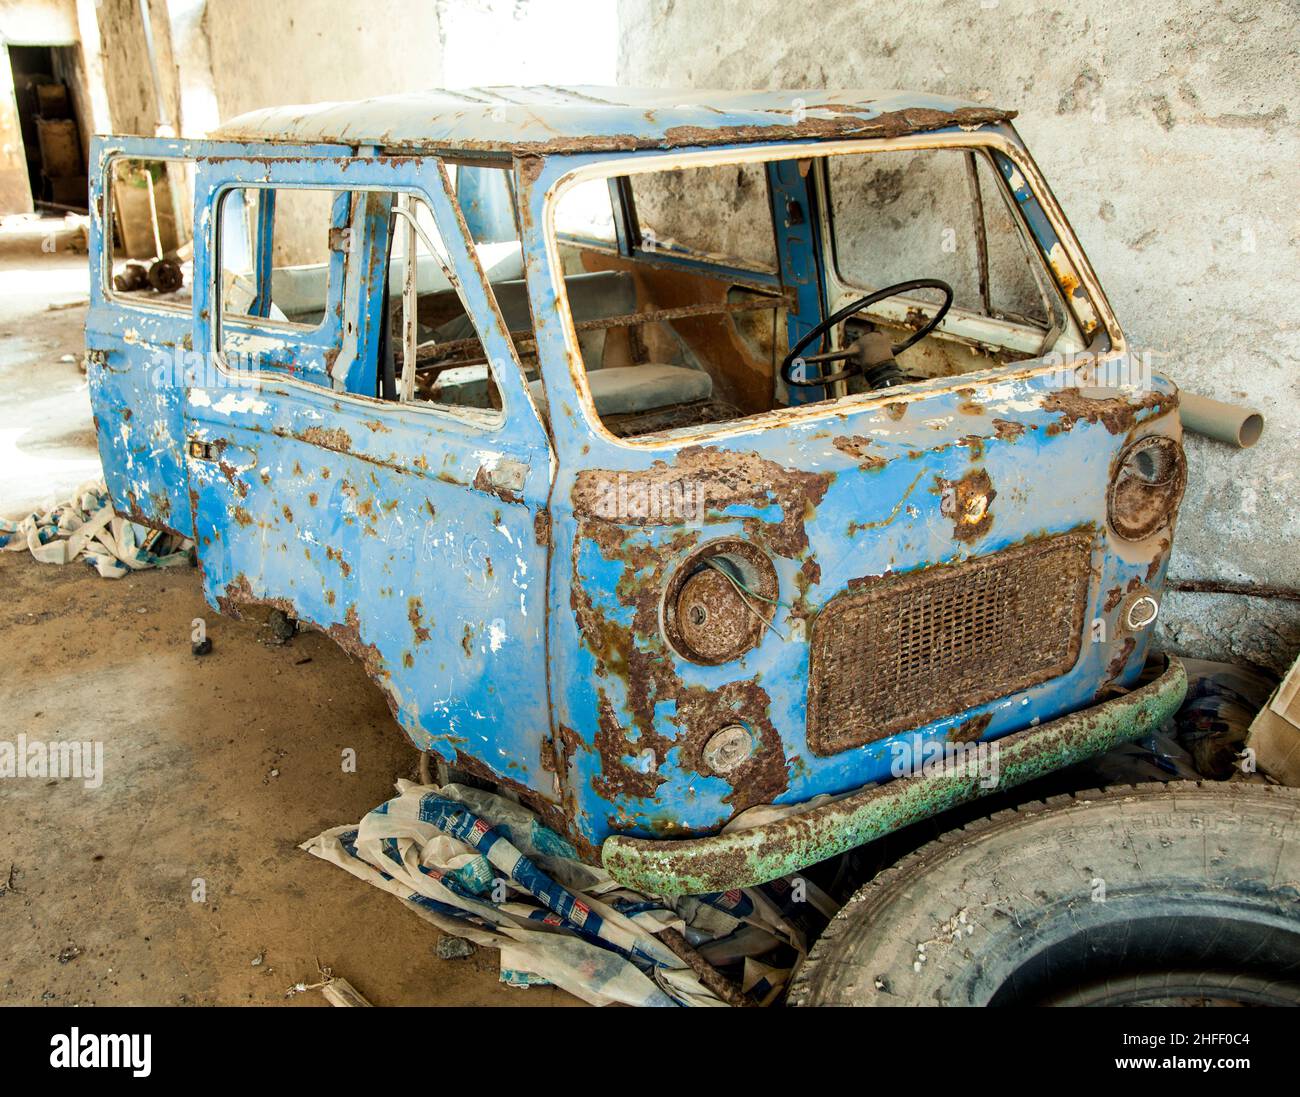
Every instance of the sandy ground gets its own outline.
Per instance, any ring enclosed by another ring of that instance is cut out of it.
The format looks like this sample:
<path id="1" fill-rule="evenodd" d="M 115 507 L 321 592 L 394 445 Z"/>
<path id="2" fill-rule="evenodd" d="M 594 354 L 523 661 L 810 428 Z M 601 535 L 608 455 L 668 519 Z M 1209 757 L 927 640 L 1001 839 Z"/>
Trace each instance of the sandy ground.
<path id="1" fill-rule="evenodd" d="M 328 826 L 354 822 L 391 794 L 394 779 L 414 776 L 417 756 L 360 667 L 320 633 L 305 633 L 278 647 L 264 624 L 223 619 L 204 605 L 195 569 L 144 572 L 109 582 L 78 563 L 63 568 L 37 564 L 25 553 L 0 553 L 0 705 L 7 739 L 101 740 L 105 750 L 103 787 L 30 778 L 0 780 L 0 889 L 12 875 L 12 888 L 0 892 L 0 1004 L 282 1004 L 291 984 L 318 981 L 318 962 L 344 976 L 375 1004 L 571 1005 L 575 1000 L 552 988 L 510 989 L 499 986 L 495 951 L 446 962 L 435 955 L 439 933 L 384 894 L 295 848 Z M 0 228 L 0 514 L 13 515 L 66 491 L 99 471 L 84 381 L 77 364 L 58 361 L 65 353 L 80 357 L 84 307 L 48 311 L 49 302 L 85 298 L 84 256 L 40 251 L 48 227 Z M 191 655 L 190 632 L 195 617 L 205 617 L 215 650 L 205 658 Z M 356 751 L 357 772 L 343 772 L 344 748 Z M 292 998 L 294 1004 L 322 1004 L 313 992 Z"/>

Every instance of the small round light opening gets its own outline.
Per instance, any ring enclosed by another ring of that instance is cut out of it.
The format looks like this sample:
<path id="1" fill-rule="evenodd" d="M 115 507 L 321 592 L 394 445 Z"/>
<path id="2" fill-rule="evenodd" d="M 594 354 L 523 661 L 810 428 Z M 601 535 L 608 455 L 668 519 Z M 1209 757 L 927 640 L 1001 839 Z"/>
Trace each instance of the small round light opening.
<path id="1" fill-rule="evenodd" d="M 664 635 L 676 653 L 693 662 L 714 666 L 734 660 L 756 646 L 771 623 L 776 605 L 778 583 L 775 571 L 766 554 L 746 542 L 731 539 L 713 542 L 693 552 L 670 578 L 661 608 Z"/>

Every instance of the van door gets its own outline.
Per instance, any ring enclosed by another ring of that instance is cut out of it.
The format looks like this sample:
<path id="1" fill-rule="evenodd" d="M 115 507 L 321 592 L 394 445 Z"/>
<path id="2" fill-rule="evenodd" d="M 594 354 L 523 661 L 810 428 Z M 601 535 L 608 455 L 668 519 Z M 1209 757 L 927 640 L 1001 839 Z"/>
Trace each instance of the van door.
<path id="1" fill-rule="evenodd" d="M 287 147 L 129 137 L 95 137 L 91 149 L 90 300 L 86 326 L 88 384 L 106 482 L 117 512 L 141 524 L 193 536 L 182 451 L 184 395 L 191 376 L 203 370 L 204 356 L 195 352 L 192 336 L 195 319 L 192 289 L 193 207 L 190 192 L 197 158 L 214 155 L 319 156 L 339 151 L 333 146 Z M 182 284 L 131 282 L 129 275 L 146 273 L 160 259 L 171 259 L 181 274 Z M 114 275 L 125 276 L 120 289 L 114 285 Z"/>
<path id="2" fill-rule="evenodd" d="M 227 613 L 251 604 L 277 607 L 326 631 L 363 662 L 415 744 L 485 777 L 550 800 L 558 798 L 551 759 L 544 637 L 551 460 L 548 441 L 441 163 L 434 159 L 401 157 L 273 162 L 218 156 L 200 164 L 196 185 L 196 268 L 207 273 L 195 285 L 196 343 L 216 364 L 211 383 L 191 388 L 184 418 L 188 480 L 206 598 Z M 393 362 L 418 343 L 426 299 L 470 319 L 483 349 L 482 381 L 463 385 L 461 403 L 394 381 Z M 393 317 L 390 307 L 410 284 L 421 315 Z M 251 253 L 237 255 L 238 223 L 251 226 Z M 417 229 L 426 246 L 420 254 L 408 246 Z"/>

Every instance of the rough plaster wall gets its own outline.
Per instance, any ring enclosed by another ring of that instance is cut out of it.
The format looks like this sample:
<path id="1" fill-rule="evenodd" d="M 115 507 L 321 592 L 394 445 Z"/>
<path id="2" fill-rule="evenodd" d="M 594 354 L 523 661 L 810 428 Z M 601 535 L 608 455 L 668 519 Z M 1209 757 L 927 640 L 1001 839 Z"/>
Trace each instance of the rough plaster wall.
<path id="1" fill-rule="evenodd" d="M 0 42 L 21 44 L 70 44 L 78 41 L 76 0 L 0 0 Z"/>
<path id="2" fill-rule="evenodd" d="M 114 133 L 154 137 L 161 122 L 177 133 L 179 116 L 176 68 L 171 54 L 169 25 L 164 0 L 155 0 L 150 6 L 150 23 L 160 86 L 155 94 L 140 9 L 139 0 L 100 0 L 96 7 L 107 98 Z"/>
<path id="3" fill-rule="evenodd" d="M 442 68 L 437 15 L 433 4 L 380 0 L 358 5 L 347 0 L 301 0 L 291 5 L 268 5 L 262 0 L 209 0 L 204 17 L 217 110 L 222 121 L 259 107 L 354 99 L 439 86 Z M 319 261 L 324 258 L 330 200 L 323 194 L 315 201 L 298 196 L 277 206 L 275 260 L 277 264 Z"/>
<path id="4" fill-rule="evenodd" d="M 620 84 L 695 87 L 902 87 L 954 95 L 1020 110 L 1016 123 L 1070 217 L 1131 341 L 1161 354 L 1156 366 L 1190 391 L 1256 405 L 1267 418 L 1263 440 L 1252 450 L 1238 451 L 1189 435 L 1190 476 L 1170 573 L 1176 577 L 1260 582 L 1300 588 L 1300 484 L 1295 441 L 1300 424 L 1300 377 L 1295 276 L 1299 244 L 1296 5 L 1280 0 L 1151 0 L 1131 12 L 1105 0 L 1076 0 L 1070 6 L 1009 0 L 935 0 L 931 2 L 810 0 L 796 7 L 773 0 L 726 6 L 711 0 L 620 0 Z M 1300 604 L 1249 598 L 1169 593 L 1161 617 L 1162 642 L 1178 651 L 1283 668 L 1300 650 Z"/>
<path id="5" fill-rule="evenodd" d="M 359 4 L 344 0 L 300 0 L 292 4 L 268 4 L 263 0 L 209 0 L 205 17 L 215 89 L 220 117 L 225 120 L 258 107 L 351 99 L 439 86 L 442 68 L 436 10 L 433 4 L 380 0 Z"/>

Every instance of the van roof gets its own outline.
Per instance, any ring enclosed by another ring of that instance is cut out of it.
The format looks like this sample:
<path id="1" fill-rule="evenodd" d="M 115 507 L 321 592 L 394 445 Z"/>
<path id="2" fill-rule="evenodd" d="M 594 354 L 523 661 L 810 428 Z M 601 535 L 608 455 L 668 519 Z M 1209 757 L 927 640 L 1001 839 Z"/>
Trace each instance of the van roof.
<path id="1" fill-rule="evenodd" d="M 1010 120 L 1016 112 L 918 92 L 808 89 L 750 91 L 663 90 L 598 87 L 498 87 L 414 92 L 354 101 L 265 108 L 236 117 L 212 132 L 215 138 L 271 142 L 328 143 L 396 149 L 449 150 L 535 154 L 629 150 L 790 140 L 891 137 L 956 125 L 973 126 Z"/>

